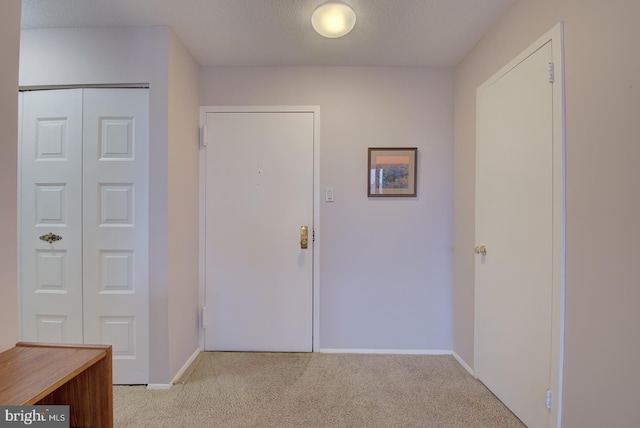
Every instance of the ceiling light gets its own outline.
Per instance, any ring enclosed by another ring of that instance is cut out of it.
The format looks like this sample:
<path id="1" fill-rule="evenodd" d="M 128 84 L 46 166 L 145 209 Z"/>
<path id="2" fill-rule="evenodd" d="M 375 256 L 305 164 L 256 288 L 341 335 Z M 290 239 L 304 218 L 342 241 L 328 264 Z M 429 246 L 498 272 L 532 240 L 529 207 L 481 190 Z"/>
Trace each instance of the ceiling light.
<path id="1" fill-rule="evenodd" d="M 327 2 L 317 7 L 312 16 L 312 25 L 315 31 L 321 35 L 328 38 L 336 38 L 341 37 L 347 34 L 355 27 L 356 17 L 354 10 L 346 4 L 339 2 Z"/>

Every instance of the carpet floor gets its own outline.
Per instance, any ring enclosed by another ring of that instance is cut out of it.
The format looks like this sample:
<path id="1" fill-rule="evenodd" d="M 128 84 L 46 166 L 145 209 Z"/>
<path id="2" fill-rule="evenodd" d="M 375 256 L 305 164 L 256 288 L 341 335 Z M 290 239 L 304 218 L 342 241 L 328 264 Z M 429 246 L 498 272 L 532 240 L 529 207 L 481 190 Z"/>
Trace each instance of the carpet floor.
<path id="1" fill-rule="evenodd" d="M 452 356 L 332 354 L 309 353 L 297 354 L 204 352 L 199 355 L 180 381 L 168 390 L 148 390 L 143 386 L 114 386 L 114 411 L 115 427 L 335 427 L 444 427 L 477 428 L 525 427 L 483 384 L 465 371 Z"/>

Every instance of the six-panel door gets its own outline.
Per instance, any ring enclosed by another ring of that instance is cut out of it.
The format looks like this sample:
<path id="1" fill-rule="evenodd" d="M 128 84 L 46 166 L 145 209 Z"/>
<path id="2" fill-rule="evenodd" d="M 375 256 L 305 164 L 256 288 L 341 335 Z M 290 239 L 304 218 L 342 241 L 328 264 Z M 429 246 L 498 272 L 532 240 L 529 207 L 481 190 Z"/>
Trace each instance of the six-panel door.
<path id="1" fill-rule="evenodd" d="M 30 92 L 23 95 L 21 161 L 21 340 L 56 343 L 112 344 L 113 348 L 114 383 L 148 383 L 148 371 L 148 89 L 74 89 Z M 49 233 L 62 238 L 49 242 L 38 238 Z"/>

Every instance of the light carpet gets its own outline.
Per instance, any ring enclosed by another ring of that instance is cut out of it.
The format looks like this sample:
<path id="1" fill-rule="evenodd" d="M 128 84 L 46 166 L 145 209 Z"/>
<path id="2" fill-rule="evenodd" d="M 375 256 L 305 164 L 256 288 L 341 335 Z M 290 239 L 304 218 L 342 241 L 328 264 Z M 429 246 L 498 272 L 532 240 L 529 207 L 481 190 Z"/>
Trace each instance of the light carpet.
<path id="1" fill-rule="evenodd" d="M 524 426 L 485 386 L 466 372 L 452 356 L 335 354 L 241 353 L 202 352 L 197 358 L 180 381 L 169 390 L 148 390 L 143 386 L 114 386 L 114 418 L 116 427 L 418 427 L 488 427 L 495 428 Z"/>

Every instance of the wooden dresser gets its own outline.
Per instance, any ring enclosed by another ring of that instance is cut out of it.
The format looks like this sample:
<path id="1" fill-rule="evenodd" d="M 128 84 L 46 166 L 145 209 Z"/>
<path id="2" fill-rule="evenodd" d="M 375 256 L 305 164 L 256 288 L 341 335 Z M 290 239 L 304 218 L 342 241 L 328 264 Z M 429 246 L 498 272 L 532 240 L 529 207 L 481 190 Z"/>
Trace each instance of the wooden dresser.
<path id="1" fill-rule="evenodd" d="M 15 347 L 0 353 L 0 405 L 70 405 L 70 426 L 75 427 L 113 427 L 112 349 L 110 345 L 68 345 L 28 343 L 20 342 Z"/>

